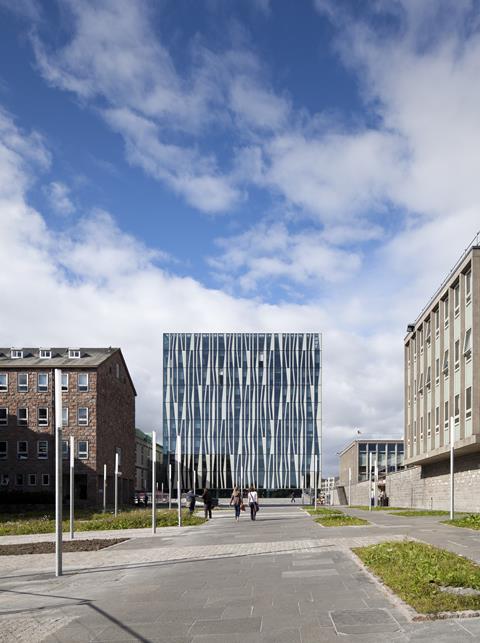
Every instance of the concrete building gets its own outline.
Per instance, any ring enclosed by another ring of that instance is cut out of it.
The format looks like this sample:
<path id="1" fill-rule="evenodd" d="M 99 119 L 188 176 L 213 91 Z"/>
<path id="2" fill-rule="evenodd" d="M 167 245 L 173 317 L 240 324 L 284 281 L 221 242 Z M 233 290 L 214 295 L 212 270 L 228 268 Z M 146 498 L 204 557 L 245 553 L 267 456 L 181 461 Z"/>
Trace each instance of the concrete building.
<path id="1" fill-rule="evenodd" d="M 377 462 L 378 472 L 378 477 L 384 479 L 387 473 L 392 473 L 404 469 L 404 441 L 391 439 L 382 440 L 370 439 L 359 439 L 352 442 L 341 451 L 339 455 L 339 479 L 338 484 L 346 487 L 349 482 L 349 477 L 351 474 L 351 483 L 354 484 L 368 480 L 369 476 L 368 465 L 369 453 L 372 458 L 372 463 Z"/>
<path id="2" fill-rule="evenodd" d="M 255 334 L 228 333 L 222 334 L 188 334 L 166 333 L 164 337 L 163 366 L 164 434 L 163 443 L 168 460 L 173 466 L 177 440 L 181 438 L 182 487 L 207 485 L 215 489 L 229 489 L 235 484 L 244 485 L 254 484 L 260 488 L 275 490 L 314 486 L 314 475 L 321 479 L 321 336 L 315 333 Z"/>
<path id="3" fill-rule="evenodd" d="M 143 432 L 138 427 L 135 431 L 135 491 L 151 491 L 152 479 L 152 436 Z M 163 447 L 157 443 L 156 448 L 157 455 L 156 460 L 156 480 L 161 490 L 161 484 L 166 482 L 165 469 L 163 459 Z"/>
<path id="4" fill-rule="evenodd" d="M 81 504 L 99 505 L 103 502 L 103 466 L 107 464 L 107 501 L 113 503 L 115 453 L 118 452 L 120 464 L 119 495 L 121 502 L 128 503 L 133 498 L 135 471 L 135 390 L 120 348 L 0 348 L 0 505 L 7 492 L 54 492 L 54 369 L 62 369 L 64 489 L 68 495 L 69 439 L 72 435 L 75 440 L 75 498 Z"/>

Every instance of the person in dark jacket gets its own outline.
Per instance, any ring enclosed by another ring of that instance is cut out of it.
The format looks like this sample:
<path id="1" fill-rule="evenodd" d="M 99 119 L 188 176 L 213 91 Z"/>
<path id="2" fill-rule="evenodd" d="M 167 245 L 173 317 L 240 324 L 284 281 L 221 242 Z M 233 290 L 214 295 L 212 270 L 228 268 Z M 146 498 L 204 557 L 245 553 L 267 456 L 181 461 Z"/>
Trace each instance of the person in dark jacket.
<path id="1" fill-rule="evenodd" d="M 195 508 L 196 500 L 196 496 L 192 489 L 187 494 L 186 498 L 189 505 L 189 510 L 191 515 L 193 515 Z"/>
<path id="2" fill-rule="evenodd" d="M 205 519 L 211 519 L 212 517 L 212 496 L 210 490 L 207 488 L 205 488 L 201 497 L 202 497 L 204 504 Z"/>

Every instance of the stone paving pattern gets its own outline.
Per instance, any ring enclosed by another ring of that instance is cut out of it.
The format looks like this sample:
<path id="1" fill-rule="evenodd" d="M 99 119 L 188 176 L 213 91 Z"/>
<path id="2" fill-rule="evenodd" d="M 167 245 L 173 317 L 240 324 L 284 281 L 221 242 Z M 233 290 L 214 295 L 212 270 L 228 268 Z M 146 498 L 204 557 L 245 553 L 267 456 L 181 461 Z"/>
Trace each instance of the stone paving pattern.
<path id="1" fill-rule="evenodd" d="M 476 559 L 480 558 L 480 540 L 475 533 L 441 525 L 438 518 L 402 518 L 372 511 L 368 517 L 376 524 L 365 527 L 322 528 L 298 506 L 262 508 L 255 523 L 244 514 L 237 525 L 229 512 L 218 512 L 208 524 L 197 528 L 159 529 L 155 537 L 143 530 L 131 540 L 98 552 L 72 553 L 64 556 L 65 575 L 57 579 L 52 574 L 54 555 L 3 557 L 0 566 L 0 641 L 154 641 L 174 643 L 225 642 L 249 642 L 301 643 L 339 641 L 449 641 L 456 642 L 480 640 L 480 618 L 412 623 L 407 611 L 389 597 L 375 581 L 359 567 L 349 551 L 350 547 L 408 536 L 431 542 Z M 349 510 L 351 514 L 365 516 L 365 512 Z"/>

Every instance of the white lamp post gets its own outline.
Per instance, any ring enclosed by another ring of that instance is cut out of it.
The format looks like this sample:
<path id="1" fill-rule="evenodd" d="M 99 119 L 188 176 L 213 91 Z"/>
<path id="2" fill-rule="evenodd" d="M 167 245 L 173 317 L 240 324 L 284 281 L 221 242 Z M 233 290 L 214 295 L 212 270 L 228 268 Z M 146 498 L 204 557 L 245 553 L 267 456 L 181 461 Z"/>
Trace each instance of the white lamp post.
<path id="1" fill-rule="evenodd" d="M 156 431 L 152 431 L 152 533 L 155 534 L 156 532 L 156 454 Z"/>
<path id="2" fill-rule="evenodd" d="M 62 499 L 63 456 L 62 453 L 62 371 L 59 369 L 55 369 L 54 391 L 55 403 L 55 500 L 55 521 L 56 519 L 55 538 L 56 563 L 55 576 L 62 576 Z"/>

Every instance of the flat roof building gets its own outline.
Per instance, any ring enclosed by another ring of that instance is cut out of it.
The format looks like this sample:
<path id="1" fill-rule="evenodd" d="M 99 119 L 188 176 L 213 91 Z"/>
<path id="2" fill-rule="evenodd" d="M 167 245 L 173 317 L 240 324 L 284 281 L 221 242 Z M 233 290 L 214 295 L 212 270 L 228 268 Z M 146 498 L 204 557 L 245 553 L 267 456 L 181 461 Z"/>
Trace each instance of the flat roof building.
<path id="1" fill-rule="evenodd" d="M 163 341 L 163 419 L 163 444 L 169 462 L 173 464 L 177 441 L 181 442 L 182 488 L 207 486 L 217 489 L 229 489 L 236 484 L 244 486 L 252 484 L 264 489 L 286 489 L 313 486 L 315 473 L 321 480 L 321 336 L 317 333 L 192 333 L 165 333 Z"/>
<path id="2" fill-rule="evenodd" d="M 353 441 L 339 453 L 339 485 L 347 487 L 350 479 L 352 485 L 369 480 L 368 462 L 369 456 L 371 453 L 372 469 L 376 459 L 378 470 L 378 477 L 384 478 L 387 473 L 393 473 L 404 469 L 404 440 L 387 439 L 383 440 L 373 439 L 359 439 Z"/>
<path id="3" fill-rule="evenodd" d="M 480 457 L 480 248 L 477 243 L 469 247 L 414 323 L 408 326 L 404 343 L 405 385 L 405 440 L 407 465 L 428 465 L 448 458 L 452 439 L 457 457 L 476 454 L 475 459 Z M 453 427 L 449 419 L 453 417 Z"/>

